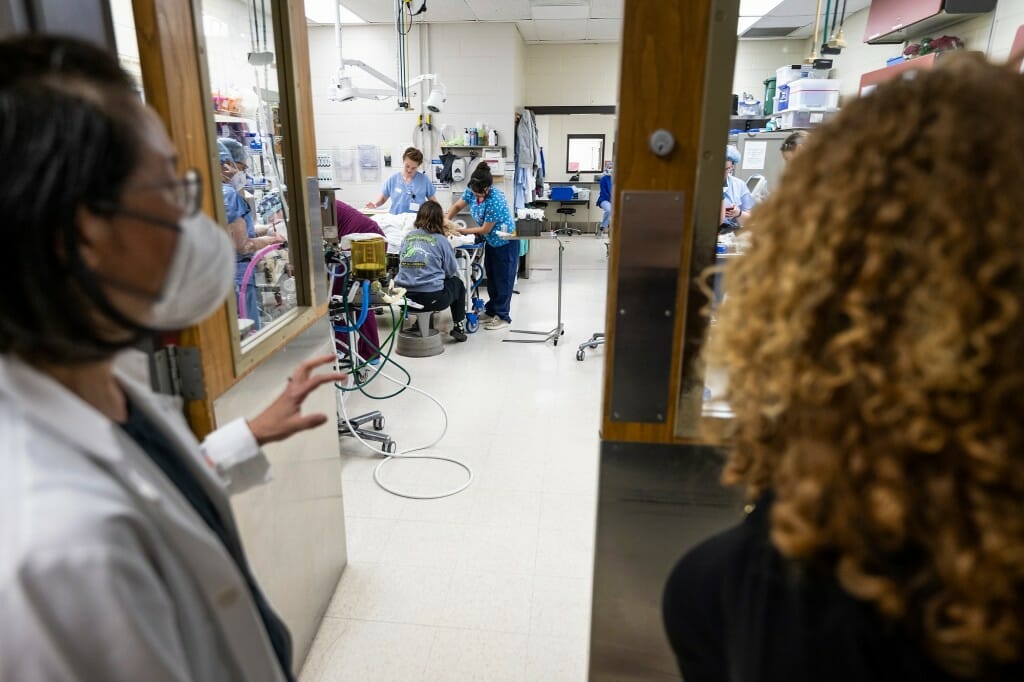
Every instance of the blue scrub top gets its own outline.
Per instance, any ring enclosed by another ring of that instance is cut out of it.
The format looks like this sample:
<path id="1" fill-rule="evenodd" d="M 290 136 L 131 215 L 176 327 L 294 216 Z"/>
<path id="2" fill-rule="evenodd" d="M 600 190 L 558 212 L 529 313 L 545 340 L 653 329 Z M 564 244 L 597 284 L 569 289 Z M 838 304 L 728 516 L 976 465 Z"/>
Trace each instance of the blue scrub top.
<path id="1" fill-rule="evenodd" d="M 389 212 L 393 214 L 416 213 L 421 204 L 435 196 L 435 188 L 424 172 L 417 172 L 410 183 L 405 182 L 400 171 L 388 178 L 382 189 L 382 194 L 391 200 Z"/>
<path id="2" fill-rule="evenodd" d="M 754 200 L 745 181 L 732 175 L 729 175 L 723 188 L 723 197 L 730 205 L 739 206 L 742 211 L 750 211 L 754 206 Z M 736 220 L 727 218 L 726 223 L 732 225 L 738 225 Z"/>
<path id="3" fill-rule="evenodd" d="M 600 206 L 605 201 L 612 202 L 612 177 L 607 174 L 601 175 L 599 186 L 600 191 L 596 206 Z"/>
<path id="4" fill-rule="evenodd" d="M 244 218 L 246 224 L 247 234 L 248 238 L 254 238 L 257 236 L 255 230 L 253 217 L 248 204 L 242 196 L 228 183 L 222 183 L 222 191 L 228 224 L 232 223 L 240 217 Z"/>
<path id="5" fill-rule="evenodd" d="M 502 191 L 492 186 L 487 197 L 480 203 L 468 187 L 460 198 L 469 206 L 472 217 L 481 226 L 488 222 L 494 222 L 495 225 L 491 232 L 484 235 L 486 242 L 493 247 L 499 247 L 507 245 L 509 241 L 498 236 L 497 231 L 513 232 L 515 225 L 510 212 L 506 198 Z"/>

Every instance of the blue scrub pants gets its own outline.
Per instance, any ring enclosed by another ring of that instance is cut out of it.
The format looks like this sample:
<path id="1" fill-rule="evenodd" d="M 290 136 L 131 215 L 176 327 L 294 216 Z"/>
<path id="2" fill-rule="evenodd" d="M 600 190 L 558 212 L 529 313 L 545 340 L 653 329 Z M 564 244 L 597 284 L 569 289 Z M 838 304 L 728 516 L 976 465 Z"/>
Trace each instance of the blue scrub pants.
<path id="1" fill-rule="evenodd" d="M 608 229 L 610 220 L 612 207 L 610 202 L 606 200 L 601 202 L 598 206 L 605 211 L 604 212 L 600 225 L 600 230 L 604 231 Z"/>
<path id="2" fill-rule="evenodd" d="M 487 244 L 485 248 L 485 256 L 484 263 L 489 299 L 485 306 L 485 314 L 511 322 L 510 311 L 510 306 L 519 263 L 519 244 L 515 242 L 509 242 L 503 246 L 497 247 Z"/>

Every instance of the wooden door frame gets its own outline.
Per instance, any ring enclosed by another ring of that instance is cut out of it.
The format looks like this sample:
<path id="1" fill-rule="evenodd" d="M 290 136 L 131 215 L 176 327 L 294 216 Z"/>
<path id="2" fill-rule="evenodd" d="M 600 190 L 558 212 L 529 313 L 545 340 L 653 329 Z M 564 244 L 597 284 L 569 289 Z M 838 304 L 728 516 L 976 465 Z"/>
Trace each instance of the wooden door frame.
<path id="1" fill-rule="evenodd" d="M 223 224 L 225 219 L 216 158 L 216 132 L 211 113 L 205 43 L 202 34 L 201 0 L 132 0 L 146 100 L 160 116 L 178 150 L 180 169 L 196 168 L 204 179 L 203 210 Z M 288 134 L 289 155 L 298 161 L 289 165 L 290 208 L 292 248 L 316 256 L 314 226 L 320 217 L 309 214 L 304 177 L 317 177 L 307 28 L 303 0 L 272 0 L 275 35 L 281 36 L 281 61 L 290 77 L 279 84 Z M 186 413 L 193 431 L 201 438 L 217 427 L 212 402 L 323 316 L 326 311 L 326 300 L 313 299 L 288 325 L 262 340 L 253 350 L 241 355 L 237 330 L 232 323 L 236 312 L 231 299 L 200 324 L 183 331 L 177 341 L 183 347 L 196 347 L 200 352 L 205 398 L 186 401 Z M 296 272 L 314 293 L 314 268 Z"/>
<path id="2" fill-rule="evenodd" d="M 589 670 L 590 681 L 681 679 L 661 621 L 662 588 L 675 562 L 688 547 L 740 517 L 741 499 L 717 483 L 722 461 L 719 436 L 702 431 L 703 373 L 699 357 L 707 328 L 706 298 L 695 284 L 695 277 L 714 262 L 736 45 L 739 0 L 692 0 L 686 3 L 657 3 L 646 0 L 625 0 L 620 77 L 614 207 L 609 269 L 605 365 Z M 656 130 L 668 131 L 676 144 L 664 157 L 655 153 L 650 137 Z M 620 370 L 638 357 L 637 372 Z M 623 396 L 645 403 L 636 409 Z"/>

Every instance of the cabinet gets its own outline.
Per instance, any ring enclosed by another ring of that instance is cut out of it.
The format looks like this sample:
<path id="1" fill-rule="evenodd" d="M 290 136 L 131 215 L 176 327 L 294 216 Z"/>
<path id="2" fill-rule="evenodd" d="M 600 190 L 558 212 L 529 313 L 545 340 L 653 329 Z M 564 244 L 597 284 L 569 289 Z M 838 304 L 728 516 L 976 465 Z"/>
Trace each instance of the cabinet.
<path id="1" fill-rule="evenodd" d="M 932 68 L 937 60 L 941 57 L 943 53 L 933 53 L 881 69 L 865 73 L 861 76 L 859 94 L 863 96 L 870 93 L 877 85 L 894 78 L 901 73 L 915 69 L 927 69 Z"/>
<path id="2" fill-rule="evenodd" d="M 864 41 L 871 44 L 897 44 L 938 31 L 952 24 L 994 10 L 997 0 L 873 0 L 870 6 L 865 32 Z"/>

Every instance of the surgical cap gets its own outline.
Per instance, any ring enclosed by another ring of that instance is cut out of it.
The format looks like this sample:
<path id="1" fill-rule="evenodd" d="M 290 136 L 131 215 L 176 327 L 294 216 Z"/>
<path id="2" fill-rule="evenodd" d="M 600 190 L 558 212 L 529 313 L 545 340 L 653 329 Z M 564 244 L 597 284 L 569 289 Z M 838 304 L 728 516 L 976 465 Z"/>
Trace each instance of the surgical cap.
<path id="1" fill-rule="evenodd" d="M 726 149 L 726 160 L 731 161 L 734 165 L 738 166 L 741 161 L 741 156 L 739 150 L 733 145 L 728 145 Z"/>
<path id="2" fill-rule="evenodd" d="M 236 140 L 229 138 L 219 138 L 218 141 L 221 161 L 232 161 L 238 163 L 247 162 L 247 156 L 244 147 Z"/>
<path id="3" fill-rule="evenodd" d="M 220 139 L 217 143 L 219 161 L 223 163 L 224 162 L 229 162 L 232 160 L 231 155 L 228 149 Z"/>

